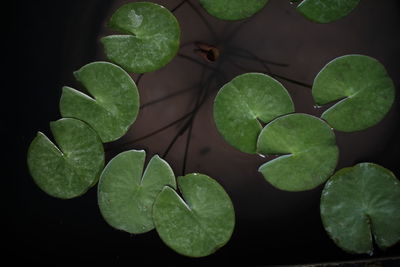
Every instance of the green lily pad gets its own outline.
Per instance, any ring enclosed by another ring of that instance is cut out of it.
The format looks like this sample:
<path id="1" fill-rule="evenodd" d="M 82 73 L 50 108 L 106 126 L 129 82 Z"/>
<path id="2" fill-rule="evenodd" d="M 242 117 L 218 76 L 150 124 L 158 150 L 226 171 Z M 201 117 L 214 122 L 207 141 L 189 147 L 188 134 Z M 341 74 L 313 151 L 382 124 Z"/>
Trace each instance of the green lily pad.
<path id="1" fill-rule="evenodd" d="M 238 76 L 223 86 L 220 90 L 215 99 L 214 108 L 214 119 L 219 132 L 229 144 L 243 152 L 248 153 L 256 153 L 257 138 L 262 128 L 262 122 L 266 123 L 281 115 L 294 112 L 294 106 L 291 98 L 286 89 L 279 82 L 267 75 L 259 73 L 247 73 Z"/>
<path id="2" fill-rule="evenodd" d="M 49 123 L 50 127 L 58 147 L 47 138 L 43 133 L 39 132 L 30 145 L 28 152 L 27 160 L 29 171 L 35 182 L 44 192 L 54 197 L 65 199 L 73 198 L 83 194 L 96 183 L 104 164 L 104 152 L 101 140 L 95 131 L 82 121 L 68 118 Z"/>
<path id="3" fill-rule="evenodd" d="M 331 0 L 327 1 L 315 0 L 304 0 L 298 5 L 297 10 L 304 16 L 308 19 L 315 22 L 322 23 L 327 23 L 335 21 L 347 15 L 359 4 L 360 0 Z"/>
<path id="4" fill-rule="evenodd" d="M 142 73 L 154 71 L 164 66 L 171 61 L 179 50 L 180 36 L 180 28 L 178 22 L 172 13 L 168 10 L 160 5 L 148 2 L 138 2 L 134 3 L 129 3 L 122 6 L 113 14 L 109 22 L 109 27 L 124 34 L 107 36 L 101 39 L 104 46 L 107 57 L 115 63 L 121 66 L 129 72 Z"/>
<path id="5" fill-rule="evenodd" d="M 234 229 L 235 219 L 233 204 L 225 191 L 216 181 L 205 175 L 199 174 L 190 174 L 178 178 L 178 186 L 183 198 L 183 200 L 177 192 L 170 187 L 165 187 L 158 196 L 155 202 L 153 210 L 153 216 L 157 231 L 163 241 L 172 249 L 181 254 L 192 257 L 202 257 L 211 254 L 228 242 Z"/>
<path id="6" fill-rule="evenodd" d="M 217 18 L 224 20 L 238 20 L 248 18 L 250 17 L 259 11 L 267 4 L 268 0 L 199 0 L 200 3 L 207 12 L 211 15 Z"/>
<path id="7" fill-rule="evenodd" d="M 400 182 L 390 171 L 378 165 L 370 163 L 360 163 L 353 167 L 341 169 L 332 176 L 326 184 L 322 193 L 320 207 L 322 221 L 325 229 L 336 244 L 344 250 L 353 253 L 364 253 L 371 254 L 373 250 L 373 239 L 381 249 L 385 249 L 399 242 L 400 238 Z"/>
<path id="8" fill-rule="evenodd" d="M 106 166 L 100 178 L 98 188 L 98 202 L 102 216 L 112 227 L 131 233 L 136 234 L 144 233 L 153 229 L 154 225 L 152 215 L 153 204 L 158 193 L 162 190 L 165 185 L 176 187 L 175 177 L 170 165 L 157 155 L 153 156 L 143 173 L 143 169 L 146 155 L 145 151 L 140 151 L 130 150 L 122 153 L 113 158 Z"/>
<path id="9" fill-rule="evenodd" d="M 86 122 L 96 130 L 103 142 L 108 142 L 116 140 L 125 134 L 136 119 L 139 109 L 139 96 L 137 88 L 131 77 L 121 68 L 113 64 L 105 62 L 95 62 L 86 65 L 74 73 L 77 80 L 81 82 L 93 98 L 83 93 L 69 87 L 64 87 L 60 102 L 60 111 L 62 116 L 76 118 Z"/>
<path id="10" fill-rule="evenodd" d="M 337 164 L 338 158 L 338 147 L 336 146 L 334 133 L 328 125 L 323 121 L 310 115 L 304 114 L 289 114 L 276 119 L 264 127 L 259 137 L 257 145 L 258 153 L 265 155 L 283 155 L 262 165 L 259 170 L 268 182 L 281 190 L 296 191 L 310 190 L 325 182 L 333 172 Z"/>
<path id="11" fill-rule="evenodd" d="M 393 82 L 382 64 L 370 57 L 361 55 L 347 55 L 335 59 L 327 64 L 320 72 L 315 79 L 312 90 L 313 97 L 316 103 L 321 106 L 334 101 L 341 100 L 324 112 L 321 117 L 327 121 L 331 126 L 337 130 L 347 132 L 362 130 L 370 127 L 381 121 L 390 109 L 394 101 L 395 95 L 395 90 Z"/>

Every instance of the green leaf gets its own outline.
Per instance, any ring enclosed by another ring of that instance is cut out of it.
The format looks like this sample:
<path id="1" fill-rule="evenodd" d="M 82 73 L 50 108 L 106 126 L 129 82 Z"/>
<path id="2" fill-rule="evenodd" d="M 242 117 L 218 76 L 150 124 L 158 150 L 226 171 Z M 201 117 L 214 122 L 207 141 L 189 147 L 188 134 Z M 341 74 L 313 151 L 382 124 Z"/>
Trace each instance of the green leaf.
<path id="1" fill-rule="evenodd" d="M 217 18 L 225 20 L 238 20 L 248 18 L 250 17 L 259 11 L 267 4 L 268 0 L 199 0 L 200 3 L 207 12 L 211 15 Z"/>
<path id="2" fill-rule="evenodd" d="M 394 85 L 383 65 L 376 60 L 370 57 L 361 55 L 347 55 L 335 59 L 327 64 L 320 72 L 315 79 L 312 90 L 313 97 L 318 105 L 324 105 L 334 101 L 341 100 L 324 112 L 321 117 L 327 121 L 331 126 L 337 130 L 347 132 L 362 130 L 370 127 L 381 121 L 390 109 L 394 101 L 395 93 Z"/>
<path id="3" fill-rule="evenodd" d="M 104 153 L 102 144 L 100 139 L 95 131 L 83 122 L 78 120 L 77 119 L 62 119 L 50 123 L 50 127 L 58 147 L 49 140 L 43 133 L 39 132 L 30 145 L 28 152 L 27 161 L 30 173 L 37 185 L 46 193 L 54 197 L 65 199 L 73 198 L 83 194 L 96 183 L 101 171 L 104 166 Z"/>
<path id="4" fill-rule="evenodd" d="M 331 0 L 327 1 L 317 0 L 304 0 L 298 5 L 297 10 L 304 16 L 308 19 L 315 22 L 322 23 L 327 23 L 332 22 L 338 20 L 347 15 L 359 4 L 360 0 Z"/>
<path id="5" fill-rule="evenodd" d="M 165 187 L 156 199 L 153 210 L 153 216 L 157 231 L 163 241 L 172 249 L 181 254 L 192 257 L 202 257 L 211 254 L 228 242 L 232 234 L 234 228 L 235 218 L 233 205 L 229 197 L 223 188 L 216 181 L 205 175 L 199 174 L 190 174 L 178 178 L 178 187 L 183 196 L 183 200 L 176 191 L 169 187 Z"/>
<path id="6" fill-rule="evenodd" d="M 136 119 L 139 109 L 139 96 L 137 88 L 134 82 L 128 74 L 121 68 L 113 64 L 105 62 L 95 62 L 86 65 L 74 73 L 77 80 L 81 82 L 93 98 L 83 93 L 69 87 L 64 87 L 60 102 L 60 110 L 63 117 L 70 117 L 79 119 L 86 122 L 97 131 L 103 142 L 108 142 L 116 140 L 125 134 Z"/>
<path id="7" fill-rule="evenodd" d="M 180 36 L 180 28 L 178 22 L 172 13 L 165 8 L 157 4 L 146 2 L 138 2 L 134 3 L 129 3 L 122 6 L 113 14 L 109 22 L 109 27 L 124 34 L 107 36 L 101 39 L 104 46 L 107 57 L 112 61 L 121 66 L 129 72 L 142 73 L 154 71 L 164 66 L 171 61 L 179 50 Z"/>
<path id="8" fill-rule="evenodd" d="M 158 193 L 162 190 L 165 185 L 176 187 L 175 177 L 170 165 L 157 155 L 153 156 L 147 166 L 146 170 L 142 174 L 146 155 L 145 151 L 140 151 L 130 150 L 122 153 L 113 158 L 107 165 L 104 170 L 99 181 L 98 190 L 98 202 L 102 216 L 113 227 L 130 233 L 137 234 L 147 232 L 153 229 L 154 225 L 152 215 L 153 204 Z"/>
<path id="9" fill-rule="evenodd" d="M 398 179 L 388 170 L 378 165 L 370 163 L 361 163 L 349 168 L 345 168 L 340 170 L 333 175 L 326 184 L 322 193 L 320 207 L 322 221 L 325 229 L 336 244 L 347 252 L 356 253 L 366 253 L 371 254 L 373 250 L 373 239 L 382 250 L 399 242 L 400 238 L 400 184 Z"/>
<path id="10" fill-rule="evenodd" d="M 262 128 L 261 122 L 266 123 L 281 115 L 294 112 L 294 106 L 291 97 L 283 86 L 279 82 L 267 75 L 259 73 L 247 73 L 238 76 L 223 86 L 220 90 L 216 97 L 214 105 L 214 119 L 217 127 L 220 133 L 228 143 L 243 152 L 250 153 L 256 153 L 256 145 L 258 136 Z"/>
<path id="11" fill-rule="evenodd" d="M 259 137 L 257 145 L 258 153 L 265 155 L 270 155 L 274 154 L 283 155 L 262 165 L 259 169 L 267 181 L 277 188 L 289 191 L 299 191 L 312 189 L 326 181 L 333 172 L 337 164 L 338 158 L 338 149 L 335 143 L 335 137 L 334 133 L 328 125 L 323 121 L 310 115 L 304 114 L 289 114 L 276 119 L 267 125 L 262 131 Z"/>

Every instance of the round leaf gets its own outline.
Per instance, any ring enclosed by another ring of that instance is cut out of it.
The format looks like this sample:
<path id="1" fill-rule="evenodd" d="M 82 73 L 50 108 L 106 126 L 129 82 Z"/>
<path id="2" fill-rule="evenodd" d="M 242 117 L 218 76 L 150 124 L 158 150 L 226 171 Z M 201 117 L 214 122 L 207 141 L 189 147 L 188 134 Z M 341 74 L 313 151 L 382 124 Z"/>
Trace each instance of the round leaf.
<path id="1" fill-rule="evenodd" d="M 111 160 L 105 168 L 99 181 L 98 190 L 98 203 L 102 214 L 105 220 L 113 227 L 130 233 L 137 234 L 146 232 L 152 230 L 154 226 L 152 215 L 153 205 L 156 197 L 166 184 L 175 188 L 176 186 L 174 173 L 168 163 L 156 155 L 149 161 L 146 170 L 142 174 L 146 155 L 145 151 L 139 151 L 131 150 L 118 155 Z"/>
<path id="2" fill-rule="evenodd" d="M 50 123 L 50 127 L 58 147 L 49 140 L 43 133 L 39 132 L 30 145 L 27 159 L 29 170 L 35 182 L 43 191 L 52 196 L 64 199 L 80 196 L 96 183 L 104 164 L 104 153 L 102 144 L 100 139 L 95 131 L 83 122 L 75 119 L 62 119 Z"/>
<path id="3" fill-rule="evenodd" d="M 378 165 L 370 163 L 361 163 L 349 168 L 341 169 L 330 178 L 322 192 L 320 208 L 322 221 L 325 229 L 336 244 L 346 251 L 353 253 L 366 253 L 371 254 L 373 249 L 372 239 L 374 239 L 378 246 L 383 249 L 391 246 L 400 241 L 400 184 L 398 179 L 388 170 Z"/>
<path id="4" fill-rule="evenodd" d="M 299 191 L 312 189 L 326 181 L 333 172 L 337 164 L 338 158 L 338 149 L 335 143 L 335 135 L 329 126 L 323 121 L 310 115 L 302 114 L 289 114 L 276 119 L 267 125 L 262 131 L 259 137 L 257 145 L 259 153 L 266 155 L 276 154 L 283 155 L 262 165 L 259 170 L 268 182 L 280 189 L 290 191 Z"/>
<path id="5" fill-rule="evenodd" d="M 349 14 L 358 4 L 361 0 L 331 0 L 327 1 L 315 0 L 304 0 L 298 5 L 297 10 L 304 16 L 308 19 L 315 22 L 322 23 L 328 23 L 339 19 Z"/>
<path id="6" fill-rule="evenodd" d="M 154 71 L 164 66 L 173 59 L 179 49 L 180 37 L 180 28 L 178 22 L 172 13 L 165 8 L 157 4 L 146 2 L 127 3 L 119 8 L 112 16 L 109 22 L 109 27 L 124 34 L 122 35 L 113 35 L 102 38 L 101 40 L 104 46 L 107 57 L 112 61 L 121 66 L 129 72 L 142 73 Z"/>
<path id="7" fill-rule="evenodd" d="M 228 242 L 232 234 L 234 228 L 235 218 L 233 206 L 229 197 L 225 191 L 216 181 L 205 175 L 199 174 L 190 174 L 178 178 L 178 187 L 183 196 L 183 200 L 176 191 L 169 187 L 165 187 L 156 199 L 153 210 L 153 216 L 157 231 L 163 241 L 172 249 L 181 254 L 192 257 L 202 257 L 211 254 Z"/>
<path id="8" fill-rule="evenodd" d="M 220 90 L 216 97 L 214 105 L 214 119 L 217 127 L 220 133 L 228 143 L 243 152 L 250 153 L 255 153 L 257 140 L 259 134 L 262 128 L 260 121 L 266 123 L 281 115 L 294 112 L 294 106 L 291 97 L 283 86 L 279 82 L 267 75 L 259 73 L 247 73 L 238 76 L 223 86 Z"/>
<path id="9" fill-rule="evenodd" d="M 60 110 L 63 117 L 71 117 L 79 119 L 86 122 L 96 130 L 103 142 L 108 142 L 116 140 L 125 134 L 136 119 L 139 109 L 139 97 L 137 88 L 134 82 L 128 74 L 121 68 L 113 64 L 105 62 L 96 62 L 86 65 L 74 73 L 77 80 L 81 82 L 93 98 L 83 93 L 69 87 L 64 87 L 60 102 Z"/>
<path id="10" fill-rule="evenodd" d="M 211 15 L 220 19 L 227 20 L 238 20 L 248 18 L 250 17 L 259 11 L 267 4 L 268 0 L 199 0 L 204 9 Z"/>
<path id="11" fill-rule="evenodd" d="M 335 59 L 326 65 L 320 72 L 315 79 L 312 90 L 313 97 L 318 105 L 323 105 L 335 101 L 341 100 L 324 112 L 322 116 L 332 127 L 340 131 L 349 132 L 361 130 L 368 128 L 378 123 L 387 113 L 394 102 L 395 92 L 394 85 L 383 65 L 376 60 L 370 57 L 361 55 L 347 55 Z"/>

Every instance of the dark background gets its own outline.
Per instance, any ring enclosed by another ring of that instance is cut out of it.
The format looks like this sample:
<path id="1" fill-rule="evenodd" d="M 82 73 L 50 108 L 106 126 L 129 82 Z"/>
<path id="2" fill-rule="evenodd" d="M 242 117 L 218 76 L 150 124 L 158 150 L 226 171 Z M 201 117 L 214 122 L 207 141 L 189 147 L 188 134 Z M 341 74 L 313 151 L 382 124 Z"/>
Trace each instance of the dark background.
<path id="1" fill-rule="evenodd" d="M 201 172 L 212 176 L 224 186 L 234 202 L 236 213 L 236 228 L 230 242 L 215 254 L 202 259 L 190 259 L 177 254 L 165 246 L 154 231 L 141 235 L 131 235 L 115 230 L 106 224 L 98 211 L 95 187 L 83 196 L 72 200 L 61 200 L 50 197 L 36 187 L 28 172 L 26 164 L 26 150 L 39 129 L 50 137 L 49 122 L 60 118 L 58 104 L 62 85 L 68 85 L 80 88 L 71 73 L 91 61 L 104 59 L 98 40 L 105 32 L 105 21 L 115 7 L 126 1 L 60 0 L 55 1 L 20 1 L 15 3 L 15 37 L 11 45 L 18 49 L 17 75 L 13 81 L 18 84 L 17 142 L 18 164 L 15 180 L 17 201 L 12 218 L 12 232 L 16 246 L 9 246 L 10 254 L 17 260 L 42 263 L 48 262 L 75 263 L 128 263 L 133 265 L 173 263 L 193 264 L 218 263 L 253 265 L 297 264 L 368 259 L 368 255 L 351 255 L 343 252 L 326 235 L 319 217 L 319 198 L 322 186 L 306 192 L 290 193 L 278 190 L 269 185 L 256 170 L 265 160 L 257 156 L 245 155 L 227 145 L 218 134 L 212 121 L 212 100 L 220 85 L 243 71 L 226 64 L 223 69 L 229 79 L 218 82 L 196 120 L 188 160 L 187 172 Z M 391 170 L 400 178 L 398 159 L 400 131 L 399 127 L 400 39 L 398 32 L 400 17 L 400 3 L 396 0 L 364 0 L 348 17 L 328 25 L 314 24 L 299 16 L 287 1 L 271 0 L 264 10 L 247 23 L 230 43 L 256 52 L 261 57 L 290 64 L 289 68 L 274 68 L 276 73 L 309 83 L 326 63 L 338 56 L 353 53 L 361 53 L 377 58 L 385 65 L 397 88 L 397 98 L 392 109 L 382 122 L 366 131 L 348 134 L 337 132 L 337 141 L 341 151 L 338 169 L 364 161 L 376 162 Z M 197 79 L 202 67 L 198 65 L 176 58 L 165 68 L 143 76 L 140 87 L 142 104 L 180 89 Z M 193 94 L 187 94 L 167 102 L 142 110 L 135 125 L 120 142 L 131 140 L 160 127 L 189 110 Z M 182 31 L 182 43 L 197 41 L 211 42 L 210 33 L 186 4 L 176 12 Z M 107 146 L 115 149 L 108 157 L 126 149 L 146 149 L 149 155 L 162 153 L 178 129 L 172 128 L 166 132 L 128 147 L 118 148 L 118 142 Z M 294 99 L 297 111 L 318 115 L 323 111 L 314 109 L 310 92 L 307 88 L 283 82 Z M 182 157 L 185 141 L 181 139 L 167 157 L 177 175 L 181 175 Z M 227 23 L 219 21 L 202 12 L 214 29 L 222 36 L 225 31 L 234 29 L 241 22 Z M 400 256 L 400 248 L 398 244 L 384 252 L 376 248 L 373 258 Z M 255 62 L 238 62 L 253 70 L 261 69 Z M 180 1 L 156 1 L 171 9 Z M 188 46 L 180 52 L 195 57 L 192 46 Z"/>

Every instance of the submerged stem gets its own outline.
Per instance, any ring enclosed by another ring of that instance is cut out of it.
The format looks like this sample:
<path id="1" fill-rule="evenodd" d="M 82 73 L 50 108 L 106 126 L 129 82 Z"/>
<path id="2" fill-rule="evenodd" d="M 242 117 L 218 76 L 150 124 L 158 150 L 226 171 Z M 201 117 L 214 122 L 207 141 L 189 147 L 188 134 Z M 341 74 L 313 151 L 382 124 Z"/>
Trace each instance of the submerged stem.
<path id="1" fill-rule="evenodd" d="M 221 71 L 219 70 L 218 69 L 208 65 L 208 64 L 201 62 L 189 56 L 179 53 L 178 56 L 184 59 L 188 60 L 197 64 L 201 66 L 211 70 L 214 71 Z"/>
<path id="2" fill-rule="evenodd" d="M 278 79 L 281 79 L 292 83 L 295 84 L 311 89 L 312 89 L 312 85 L 305 83 L 289 78 L 279 75 L 275 74 L 272 74 L 272 76 Z"/>
<path id="3" fill-rule="evenodd" d="M 131 141 L 126 142 L 121 144 L 121 146 L 125 146 L 130 145 L 136 142 L 143 140 L 159 133 L 163 131 L 184 120 L 190 116 L 194 111 L 195 110 L 193 110 L 184 115 L 159 129 L 143 136 L 138 138 Z"/>
<path id="4" fill-rule="evenodd" d="M 195 117 L 197 112 L 192 115 L 190 125 L 188 131 L 186 142 L 184 155 L 183 159 L 182 170 L 182 176 L 184 176 L 185 175 L 187 158 L 188 158 L 188 154 L 191 138 L 192 131 Z M 199 93 L 197 96 L 196 102 L 196 106 L 199 105 L 200 100 L 201 96 Z M 206 90 L 203 97 L 204 100 L 206 98 L 207 92 Z M 202 76 L 203 78 L 204 73 L 203 71 Z M 211 81 L 208 83 L 211 84 Z"/>
<path id="5" fill-rule="evenodd" d="M 162 158 L 165 158 L 168 154 L 170 150 L 176 142 L 181 135 L 185 132 L 190 123 L 191 119 L 190 118 L 178 132 L 174 137 L 168 146 L 163 155 Z"/>
<path id="6" fill-rule="evenodd" d="M 143 77 L 144 74 L 142 73 L 140 74 L 139 74 L 137 78 L 135 84 L 136 82 L 136 86 L 138 87 L 142 77 Z"/>
<path id="7" fill-rule="evenodd" d="M 186 166 L 188 155 L 189 148 L 190 144 L 192 131 L 193 127 L 193 121 L 192 122 L 189 127 L 188 131 L 188 135 L 187 136 L 185 150 L 183 159 L 182 170 L 182 176 L 184 176 L 186 171 Z M 193 119 L 194 121 L 194 116 L 195 116 L 194 114 Z"/>
<path id="8" fill-rule="evenodd" d="M 208 65 L 208 64 L 201 62 L 193 58 L 183 54 L 178 54 L 178 56 L 182 58 L 193 62 L 205 68 L 213 71 L 219 75 L 222 75 L 225 79 L 227 78 L 225 74 L 219 69 L 220 63 L 217 68 Z"/>
<path id="9" fill-rule="evenodd" d="M 139 108 L 141 109 L 158 103 L 168 99 L 171 98 L 178 96 L 184 93 L 186 93 L 197 88 L 198 88 L 199 85 L 195 85 L 181 90 L 179 90 L 175 92 L 165 96 L 151 101 L 145 104 L 144 104 Z"/>
<path id="10" fill-rule="evenodd" d="M 269 70 L 269 66 L 267 64 L 275 65 L 285 67 L 289 66 L 288 64 L 275 62 L 273 61 L 265 60 L 259 57 L 250 51 L 249 50 L 237 47 L 231 47 L 233 46 L 229 47 L 230 53 L 235 56 L 250 60 L 253 60 L 257 62 L 263 66 L 265 68 Z M 240 51 L 246 55 L 244 55 L 239 53 Z"/>
<path id="11" fill-rule="evenodd" d="M 233 48 L 235 49 L 230 49 L 229 52 L 234 56 L 244 59 L 251 60 L 251 61 L 256 60 L 263 63 L 277 66 L 284 67 L 288 67 L 289 65 L 290 64 L 282 63 L 281 63 L 273 61 L 262 59 L 258 57 L 257 56 L 257 60 L 255 57 L 238 53 L 235 51 L 240 50 L 237 48 Z"/>
<path id="12" fill-rule="evenodd" d="M 241 50 L 247 52 L 247 53 L 252 59 L 256 61 L 264 67 L 268 74 L 275 78 L 283 80 L 311 89 L 312 85 L 299 81 L 280 75 L 273 73 L 268 66 L 266 61 L 265 61 L 261 59 L 250 51 L 244 49 L 238 48 L 238 50 Z M 248 71 L 254 71 L 256 70 L 251 70 L 240 65 L 235 62 L 231 59 L 229 59 L 233 65 L 234 64 L 237 67 L 243 70 Z M 263 71 L 257 71 L 263 73 L 265 72 Z"/>
<path id="13" fill-rule="evenodd" d="M 196 105 L 194 109 L 192 110 L 190 119 L 189 119 L 177 133 L 172 140 L 168 146 L 162 157 L 165 158 L 168 154 L 170 150 L 176 142 L 180 136 L 184 134 L 189 127 L 191 127 L 192 124 L 194 120 L 195 116 L 205 102 L 205 101 L 207 97 L 208 88 L 210 87 L 212 79 L 214 78 L 215 74 L 213 74 L 208 80 L 206 83 L 206 86 L 203 87 L 203 90 L 200 90 L 196 101 Z M 204 94 L 201 96 L 202 92 Z"/>
<path id="14" fill-rule="evenodd" d="M 215 42 L 216 41 L 218 40 L 217 34 L 212 27 L 202 14 L 194 5 L 194 4 L 189 1 L 187 2 L 189 5 L 191 7 L 200 18 L 203 22 L 210 32 Z"/>
<path id="15" fill-rule="evenodd" d="M 241 28 L 247 24 L 250 20 L 251 19 L 248 19 L 244 21 L 235 28 L 230 32 L 228 34 L 226 38 L 224 38 L 225 42 L 226 43 L 230 43 L 235 37 L 239 32 Z M 229 23 L 228 25 L 230 25 Z"/>
<path id="16" fill-rule="evenodd" d="M 172 9 L 171 10 L 172 14 L 173 13 L 179 9 L 182 5 L 188 1 L 190 0 L 184 0 L 180 2 L 177 6 Z"/>

